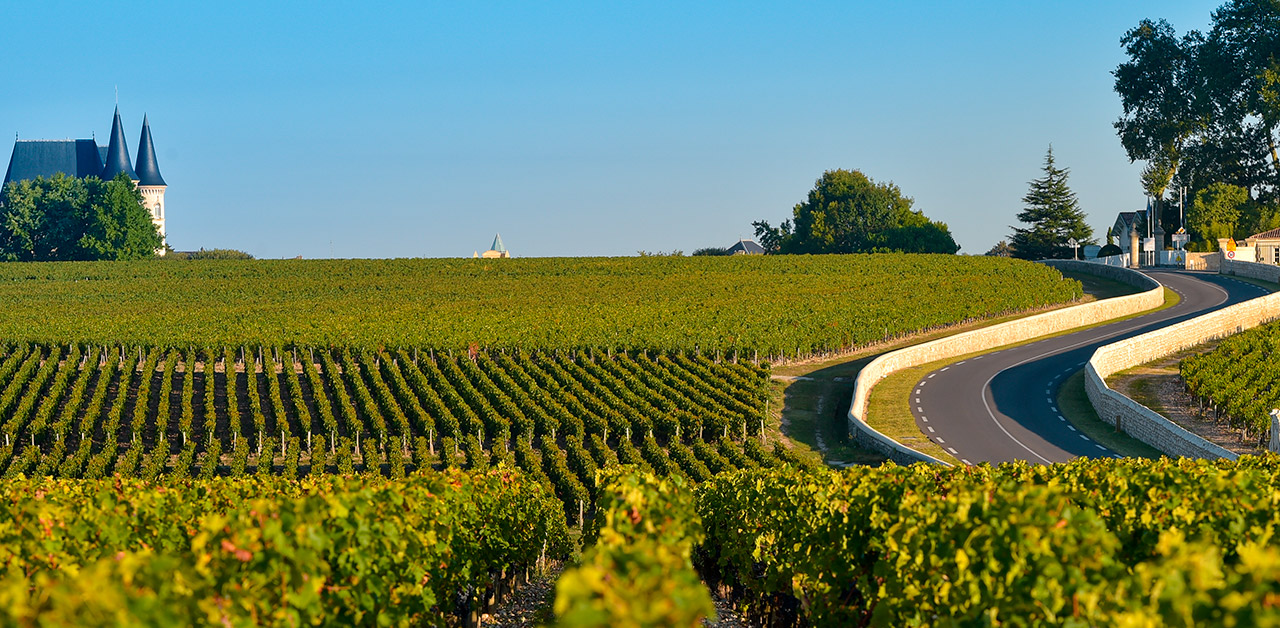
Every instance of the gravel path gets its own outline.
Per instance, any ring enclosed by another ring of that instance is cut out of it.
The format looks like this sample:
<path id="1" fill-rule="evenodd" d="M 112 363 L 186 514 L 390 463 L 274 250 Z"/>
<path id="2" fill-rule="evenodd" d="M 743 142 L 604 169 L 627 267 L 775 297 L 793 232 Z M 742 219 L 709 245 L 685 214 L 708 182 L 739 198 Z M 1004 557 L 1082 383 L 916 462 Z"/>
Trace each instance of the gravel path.
<path id="1" fill-rule="evenodd" d="M 553 618 L 552 607 L 554 600 L 555 584 L 564 565 L 552 567 L 545 573 L 533 579 L 495 607 L 491 613 L 480 616 L 480 625 L 508 628 L 548 625 Z"/>
<path id="2" fill-rule="evenodd" d="M 563 567 L 557 566 L 522 587 L 507 599 L 495 607 L 491 613 L 480 616 L 480 626 L 507 628 L 527 627 L 547 625 L 553 620 L 552 607 L 554 602 L 555 584 Z M 704 620 L 703 625 L 713 628 L 746 628 L 750 625 L 741 614 L 737 612 L 729 602 L 712 594 L 718 619 L 714 622 Z"/>

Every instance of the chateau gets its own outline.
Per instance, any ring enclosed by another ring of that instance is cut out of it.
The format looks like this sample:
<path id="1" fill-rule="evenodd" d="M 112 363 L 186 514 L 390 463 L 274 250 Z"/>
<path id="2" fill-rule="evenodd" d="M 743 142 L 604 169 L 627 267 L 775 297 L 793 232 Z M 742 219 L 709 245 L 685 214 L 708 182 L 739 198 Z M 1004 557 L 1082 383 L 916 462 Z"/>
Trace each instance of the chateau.
<path id="1" fill-rule="evenodd" d="M 145 116 L 138 145 L 138 156 L 135 166 L 131 159 L 118 108 L 115 112 L 108 147 L 100 147 L 94 139 L 62 140 L 16 140 L 4 182 L 28 180 L 41 176 L 47 178 L 59 173 L 80 178 L 96 176 L 104 180 L 109 180 L 124 172 L 137 186 L 163 241 L 166 237 L 165 220 L 165 193 L 167 186 L 159 171 L 148 120 Z"/>

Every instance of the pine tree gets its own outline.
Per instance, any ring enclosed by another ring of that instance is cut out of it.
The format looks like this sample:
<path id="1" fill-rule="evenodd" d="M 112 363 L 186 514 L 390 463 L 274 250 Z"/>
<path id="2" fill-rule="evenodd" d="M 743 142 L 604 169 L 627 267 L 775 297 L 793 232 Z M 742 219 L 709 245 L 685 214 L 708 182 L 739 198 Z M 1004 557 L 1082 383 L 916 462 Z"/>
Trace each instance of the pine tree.
<path id="1" fill-rule="evenodd" d="M 1076 252 L 1067 242 L 1074 238 L 1080 246 L 1094 243 L 1092 228 L 1086 224 L 1084 212 L 1080 208 L 1076 195 L 1067 185 L 1069 169 L 1056 167 L 1051 145 L 1045 157 L 1044 177 L 1030 182 L 1030 190 L 1022 200 L 1026 208 L 1017 215 L 1018 220 L 1028 226 L 1024 228 L 1013 227 L 1010 243 L 1014 256 L 1024 259 L 1069 258 Z"/>

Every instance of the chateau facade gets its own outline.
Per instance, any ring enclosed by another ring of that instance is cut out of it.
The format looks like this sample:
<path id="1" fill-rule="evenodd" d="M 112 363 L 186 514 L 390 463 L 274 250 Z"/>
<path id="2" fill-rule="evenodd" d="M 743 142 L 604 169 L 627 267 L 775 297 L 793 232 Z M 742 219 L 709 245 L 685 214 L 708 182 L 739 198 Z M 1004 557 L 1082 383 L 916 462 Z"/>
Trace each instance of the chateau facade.
<path id="1" fill-rule="evenodd" d="M 163 241 L 166 239 L 165 215 L 165 193 L 167 186 L 159 171 L 148 120 L 144 115 L 136 163 L 131 159 L 118 108 L 115 112 L 108 147 L 100 147 L 94 139 L 63 140 L 16 140 L 4 182 L 28 180 L 41 177 L 49 178 L 58 173 L 80 178 L 96 176 L 104 180 L 109 180 L 124 172 L 137 186 Z"/>

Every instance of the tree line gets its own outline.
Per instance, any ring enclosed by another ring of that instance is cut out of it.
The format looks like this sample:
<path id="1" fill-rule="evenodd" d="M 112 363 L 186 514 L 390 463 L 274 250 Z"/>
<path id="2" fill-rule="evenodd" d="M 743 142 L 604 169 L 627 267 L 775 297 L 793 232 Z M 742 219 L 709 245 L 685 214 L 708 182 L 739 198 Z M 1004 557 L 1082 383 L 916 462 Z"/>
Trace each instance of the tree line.
<path id="1" fill-rule="evenodd" d="M 1185 226 L 1196 236 L 1197 248 L 1215 248 L 1217 238 L 1241 237 L 1280 227 L 1280 156 L 1275 135 L 1280 128 L 1280 3 L 1273 0 L 1231 0 L 1213 12 L 1211 27 L 1205 32 L 1191 30 L 1181 35 L 1165 20 L 1144 19 L 1120 39 L 1128 59 L 1114 70 L 1115 88 L 1124 110 L 1115 127 L 1129 160 L 1145 162 L 1141 180 L 1167 233 L 1179 228 L 1178 200 L 1186 200 Z"/>

